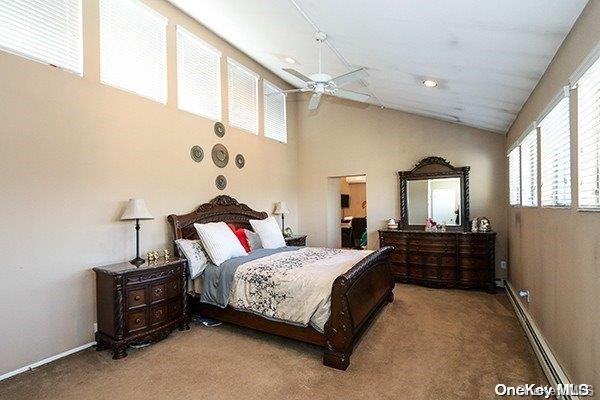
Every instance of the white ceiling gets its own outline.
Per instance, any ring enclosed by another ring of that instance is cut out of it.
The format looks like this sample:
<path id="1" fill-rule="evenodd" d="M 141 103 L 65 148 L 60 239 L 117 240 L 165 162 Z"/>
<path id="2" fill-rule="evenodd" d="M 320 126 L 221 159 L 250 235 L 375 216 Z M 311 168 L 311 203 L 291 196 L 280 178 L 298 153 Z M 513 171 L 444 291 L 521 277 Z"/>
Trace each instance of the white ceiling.
<path id="1" fill-rule="evenodd" d="M 588 0 L 345 0 L 168 0 L 294 86 L 301 87 L 303 82 L 281 70 L 291 66 L 282 60 L 288 55 L 299 61 L 294 67 L 307 76 L 317 71 L 317 48 L 313 37 L 316 27 L 327 34 L 330 47 L 324 47 L 324 71 L 334 76 L 359 66 L 368 68 L 369 76 L 363 81 L 367 86 L 357 83 L 344 87 L 373 94 L 369 102 L 387 107 L 465 124 L 505 134 Z M 440 84 L 437 88 L 425 88 L 421 82 L 427 78 L 435 80 Z"/>

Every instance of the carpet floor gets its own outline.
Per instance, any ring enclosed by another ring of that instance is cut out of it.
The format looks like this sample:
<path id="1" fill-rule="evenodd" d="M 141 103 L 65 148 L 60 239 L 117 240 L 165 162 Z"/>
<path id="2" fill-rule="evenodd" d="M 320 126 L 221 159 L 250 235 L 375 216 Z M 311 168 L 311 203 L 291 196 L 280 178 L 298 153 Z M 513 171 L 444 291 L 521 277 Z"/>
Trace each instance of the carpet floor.
<path id="1" fill-rule="evenodd" d="M 395 290 L 395 301 L 384 308 L 355 350 L 348 370 L 344 372 L 325 367 L 321 363 L 322 351 L 317 347 L 225 324 L 211 329 L 194 323 L 189 331 L 175 332 L 165 340 L 143 349 L 129 349 L 127 358 L 113 362 L 110 351 L 97 352 L 89 349 L 0 382 L 0 399 L 78 399 L 173 399 L 411 399 L 495 399 L 494 388 L 496 384 L 518 385 L 527 383 L 548 384 L 505 294 L 492 295 L 479 292 L 434 289 L 398 284 Z"/>

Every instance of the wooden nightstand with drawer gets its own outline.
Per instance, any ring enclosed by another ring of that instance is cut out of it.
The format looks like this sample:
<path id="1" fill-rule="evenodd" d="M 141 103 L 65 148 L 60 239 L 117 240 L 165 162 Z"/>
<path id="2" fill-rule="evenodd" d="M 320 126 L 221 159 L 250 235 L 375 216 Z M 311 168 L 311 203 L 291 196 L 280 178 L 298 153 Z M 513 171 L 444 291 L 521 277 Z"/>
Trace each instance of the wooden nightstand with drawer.
<path id="1" fill-rule="evenodd" d="M 181 330 L 189 329 L 190 317 L 187 306 L 186 292 L 187 278 L 186 259 L 174 258 L 167 261 L 163 259 L 156 262 L 145 263 L 138 267 L 126 262 L 100 267 L 93 268 L 96 274 L 98 332 L 96 332 L 97 349 L 113 348 L 113 359 L 127 357 L 126 350 L 127 346 L 132 343 L 161 340 L 167 336 L 177 327 Z"/>

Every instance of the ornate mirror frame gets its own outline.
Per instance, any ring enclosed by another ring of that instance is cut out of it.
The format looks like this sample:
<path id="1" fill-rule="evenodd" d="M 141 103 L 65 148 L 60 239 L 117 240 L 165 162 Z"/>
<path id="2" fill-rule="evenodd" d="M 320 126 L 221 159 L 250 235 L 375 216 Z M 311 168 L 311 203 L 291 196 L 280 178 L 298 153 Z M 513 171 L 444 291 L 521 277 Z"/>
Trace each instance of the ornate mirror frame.
<path id="1" fill-rule="evenodd" d="M 460 178 L 461 190 L 461 226 L 448 226 L 447 230 L 469 230 L 469 172 L 470 166 L 459 167 L 455 167 L 441 157 L 427 157 L 418 162 L 412 170 L 408 171 L 398 171 L 400 182 L 400 209 L 401 213 L 400 224 L 400 229 L 414 229 L 423 230 L 424 225 L 409 225 L 408 212 L 407 183 L 410 180 L 416 180 L 457 177 Z"/>

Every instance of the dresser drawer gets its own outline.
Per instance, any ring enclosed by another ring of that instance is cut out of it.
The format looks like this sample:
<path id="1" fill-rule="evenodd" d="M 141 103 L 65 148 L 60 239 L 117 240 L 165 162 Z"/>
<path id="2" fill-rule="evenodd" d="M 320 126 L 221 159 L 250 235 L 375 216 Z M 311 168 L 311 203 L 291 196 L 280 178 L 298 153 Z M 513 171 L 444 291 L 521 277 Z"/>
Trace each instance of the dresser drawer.
<path id="1" fill-rule="evenodd" d="M 172 267 L 141 273 L 131 274 L 126 276 L 125 281 L 126 285 L 134 285 L 146 283 L 149 283 L 160 280 L 165 280 L 169 278 L 180 276 L 182 271 L 182 265 L 177 265 Z"/>
<path id="2" fill-rule="evenodd" d="M 138 331 L 147 328 L 148 324 L 147 325 L 146 309 L 144 309 L 139 311 L 127 313 L 126 318 L 126 328 L 129 333 Z"/>
<path id="3" fill-rule="evenodd" d="M 179 279 L 170 279 L 166 284 L 167 298 L 169 299 L 183 295 L 182 294 L 182 287 L 181 283 Z"/>
<path id="4" fill-rule="evenodd" d="M 171 320 L 177 318 L 181 316 L 182 308 L 182 306 L 181 301 L 177 300 L 176 301 L 170 302 L 167 306 L 167 314 L 169 319 Z"/>
<path id="5" fill-rule="evenodd" d="M 146 287 L 141 287 L 139 288 L 131 289 L 127 291 L 127 299 L 126 301 L 128 309 L 132 309 L 143 306 L 147 305 L 146 296 Z"/>
<path id="6" fill-rule="evenodd" d="M 163 305 L 152 307 L 150 310 L 150 318 L 151 324 L 152 326 L 160 324 L 164 322 L 169 318 L 168 315 L 167 306 L 168 305 L 164 304 Z"/>
<path id="7" fill-rule="evenodd" d="M 408 262 L 412 264 L 418 264 L 428 266 L 456 266 L 457 264 L 456 259 L 454 255 L 440 254 L 421 253 L 417 254 L 413 254 L 411 253 L 408 258 Z"/>
<path id="8" fill-rule="evenodd" d="M 153 304 L 161 301 L 166 299 L 167 297 L 167 282 L 160 282 L 162 283 L 158 283 L 151 285 L 150 290 L 150 294 L 151 304 Z"/>
<path id="9" fill-rule="evenodd" d="M 486 258 L 480 257 L 460 257 L 459 267 L 467 269 L 487 269 L 490 261 Z"/>

